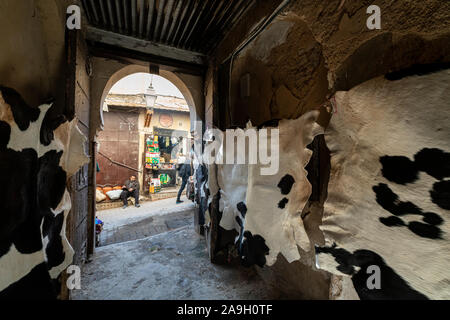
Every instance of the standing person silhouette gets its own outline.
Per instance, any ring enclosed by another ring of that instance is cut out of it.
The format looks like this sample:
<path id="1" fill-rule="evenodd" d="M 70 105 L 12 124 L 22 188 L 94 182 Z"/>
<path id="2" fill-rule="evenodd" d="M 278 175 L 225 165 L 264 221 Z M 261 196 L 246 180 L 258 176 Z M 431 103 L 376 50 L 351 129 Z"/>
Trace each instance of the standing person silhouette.
<path id="1" fill-rule="evenodd" d="M 185 161 L 187 162 L 181 164 L 179 170 L 179 175 L 182 179 L 181 187 L 180 187 L 177 198 L 176 203 L 178 204 L 184 202 L 180 199 L 182 193 L 185 188 L 188 181 L 188 180 L 192 174 L 191 166 L 190 162 L 189 162 Z"/>

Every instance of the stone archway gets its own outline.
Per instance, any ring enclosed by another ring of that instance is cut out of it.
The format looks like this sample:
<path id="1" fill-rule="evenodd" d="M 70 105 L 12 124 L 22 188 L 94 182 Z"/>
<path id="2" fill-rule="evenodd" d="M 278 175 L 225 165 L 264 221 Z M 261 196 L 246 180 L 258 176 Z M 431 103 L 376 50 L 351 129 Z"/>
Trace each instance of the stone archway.
<path id="1" fill-rule="evenodd" d="M 103 130 L 104 121 L 103 120 L 103 103 L 111 89 L 117 82 L 132 74 L 141 73 L 149 73 L 149 66 L 136 64 L 128 65 L 124 65 L 119 62 L 100 58 L 94 58 L 93 67 L 95 72 L 91 81 L 91 91 L 92 107 L 90 112 L 91 116 L 91 124 L 90 141 L 95 141 L 98 134 L 99 130 Z M 201 78 L 169 70 L 162 67 L 159 71 L 159 75 L 169 81 L 178 88 L 186 101 L 189 108 L 190 126 L 190 131 L 197 130 L 202 130 L 203 110 L 204 103 L 202 94 L 203 82 Z M 139 138 L 139 155 L 144 151 L 144 133 Z M 138 179 L 143 186 L 144 175 L 140 171 Z M 95 172 L 93 172 L 92 178 L 94 178 Z M 92 186 L 97 184 L 93 181 Z M 142 165 L 139 160 L 140 169 Z"/>
<path id="2" fill-rule="evenodd" d="M 109 64 L 106 73 L 98 77 L 94 77 L 92 83 L 92 105 L 95 106 L 91 111 L 91 121 L 92 128 L 96 131 L 90 136 L 93 138 L 99 129 L 103 128 L 103 117 L 102 104 L 108 93 L 115 83 L 129 75 L 136 73 L 148 73 L 148 67 L 143 65 L 125 65 L 118 63 L 113 63 L 108 60 Z M 196 121 L 201 121 L 203 112 L 203 102 L 198 93 L 201 93 L 202 83 L 196 79 L 183 74 L 177 74 L 171 71 L 161 69 L 159 75 L 170 81 L 180 90 L 190 109 L 190 114 L 191 128 L 195 128 L 194 126 Z M 105 63 L 102 59 L 96 63 Z"/>

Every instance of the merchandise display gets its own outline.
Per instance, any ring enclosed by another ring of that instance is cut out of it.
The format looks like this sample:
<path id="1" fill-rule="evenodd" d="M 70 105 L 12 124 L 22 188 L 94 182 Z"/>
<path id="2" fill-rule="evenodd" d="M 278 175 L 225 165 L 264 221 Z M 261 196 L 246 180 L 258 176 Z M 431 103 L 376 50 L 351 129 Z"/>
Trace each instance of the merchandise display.
<path id="1" fill-rule="evenodd" d="M 160 167 L 160 153 L 158 140 L 158 136 L 155 136 L 154 139 L 147 138 L 146 143 L 146 147 L 145 164 L 145 168 L 147 169 L 151 169 L 158 170 Z"/>

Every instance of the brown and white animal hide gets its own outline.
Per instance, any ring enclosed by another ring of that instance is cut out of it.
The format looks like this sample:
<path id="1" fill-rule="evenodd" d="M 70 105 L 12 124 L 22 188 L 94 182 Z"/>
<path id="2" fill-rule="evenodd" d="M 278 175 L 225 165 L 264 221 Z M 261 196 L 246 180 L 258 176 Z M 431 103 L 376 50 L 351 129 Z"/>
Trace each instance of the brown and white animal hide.
<path id="1" fill-rule="evenodd" d="M 338 92 L 336 96 L 337 112 L 332 117 L 331 122 L 325 133 L 326 142 L 331 153 L 331 173 L 328 189 L 328 198 L 325 203 L 322 229 L 326 239 L 327 247 L 317 249 L 317 262 L 319 267 L 332 273 L 352 277 L 353 283 L 360 298 L 375 299 L 450 299 L 450 187 L 450 69 L 425 75 L 405 77 L 392 82 L 382 77 L 363 83 L 347 92 Z M 375 264 L 381 269 L 381 289 L 370 289 L 365 285 L 368 275 L 367 267 Z"/>
<path id="2" fill-rule="evenodd" d="M 44 119 L 51 105 L 45 104 L 37 108 L 28 107 L 14 90 L 0 87 L 0 127 L 1 131 L 0 158 L 1 181 L 4 188 L 2 202 L 2 227 L 0 237 L 0 296 L 5 297 L 30 296 L 32 291 L 39 298 L 50 297 L 46 278 L 55 279 L 72 262 L 73 251 L 65 235 L 65 220 L 71 208 L 71 199 L 65 183 L 81 166 L 89 161 L 84 151 L 86 139 L 77 126 L 76 120 L 65 122 L 53 131 L 53 139 L 49 145 L 43 145 L 41 134 Z"/>

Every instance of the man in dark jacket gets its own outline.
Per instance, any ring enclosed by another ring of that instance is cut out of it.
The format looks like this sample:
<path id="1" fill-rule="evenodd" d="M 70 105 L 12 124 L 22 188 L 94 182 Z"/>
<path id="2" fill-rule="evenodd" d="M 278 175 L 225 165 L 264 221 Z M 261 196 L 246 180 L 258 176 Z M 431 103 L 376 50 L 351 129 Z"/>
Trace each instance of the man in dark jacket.
<path id="1" fill-rule="evenodd" d="M 179 175 L 182 179 L 182 183 L 178 193 L 176 204 L 184 202 L 181 200 L 180 199 L 182 193 L 184 189 L 185 188 L 189 178 L 191 175 L 191 167 L 190 163 L 182 163 L 179 170 Z"/>
<path id="2" fill-rule="evenodd" d="M 120 196 L 123 202 L 123 209 L 127 208 L 128 204 L 127 200 L 129 196 L 133 196 L 135 200 L 135 207 L 140 207 L 139 202 L 139 184 L 134 175 L 132 176 L 131 176 L 129 180 L 126 181 L 124 186 L 122 188 L 123 190 Z"/>

